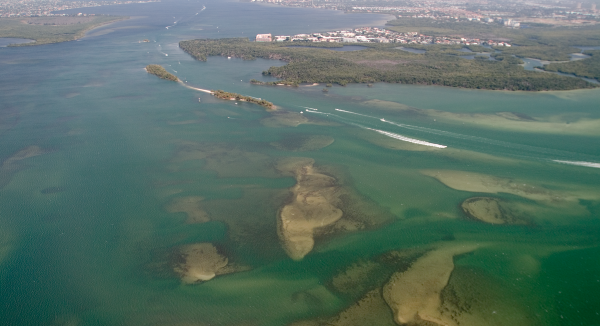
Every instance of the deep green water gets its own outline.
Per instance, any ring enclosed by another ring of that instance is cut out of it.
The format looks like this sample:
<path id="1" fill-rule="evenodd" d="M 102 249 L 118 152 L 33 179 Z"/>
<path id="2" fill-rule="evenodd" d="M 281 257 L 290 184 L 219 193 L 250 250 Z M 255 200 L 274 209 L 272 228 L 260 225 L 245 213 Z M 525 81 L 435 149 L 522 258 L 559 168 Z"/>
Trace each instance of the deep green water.
<path id="1" fill-rule="evenodd" d="M 600 169 L 556 163 L 552 160 L 600 162 L 599 132 L 577 133 L 578 121 L 599 119 L 600 90 L 532 93 L 497 92 L 386 84 L 334 87 L 324 94 L 321 86 L 292 88 L 252 86 L 248 80 L 265 78 L 259 73 L 279 61 L 251 61 L 213 57 L 199 63 L 176 47 L 179 39 L 251 36 L 257 33 L 289 34 L 381 24 L 386 16 L 343 14 L 339 12 L 285 8 L 230 2 L 187 2 L 183 1 L 83 9 L 77 12 L 125 14 L 134 18 L 95 30 L 81 41 L 35 47 L 0 48 L 0 162 L 31 146 L 40 146 L 43 154 L 19 161 L 0 173 L 0 321 L 1 325 L 283 325 L 300 319 L 332 315 L 352 304 L 326 287 L 332 276 L 358 259 L 367 259 L 388 251 L 437 245 L 454 241 L 474 241 L 489 245 L 455 260 L 456 266 L 483 271 L 489 283 L 501 284 L 505 291 L 486 295 L 499 296 L 510 306 L 520 306 L 530 325 L 600 325 L 600 251 Z M 277 177 L 267 163 L 286 156 L 311 157 L 318 165 L 338 171 L 347 185 L 395 217 L 392 223 L 371 230 L 340 235 L 318 242 L 315 250 L 298 263 L 289 259 L 279 245 L 275 228 L 277 208 L 284 204 L 278 194 L 296 183 L 291 177 Z M 232 261 L 253 267 L 251 271 L 221 276 L 203 284 L 187 285 L 150 267 L 174 247 L 193 242 L 213 242 L 225 250 Z M 422 169 L 470 171 L 525 182 L 555 191 L 575 194 L 576 199 L 568 203 L 536 201 L 505 193 L 487 194 L 456 190 L 418 172 Z M 363 103 L 373 99 L 396 102 L 420 109 L 462 114 L 515 112 L 548 121 L 573 122 L 574 132 L 528 129 L 512 130 L 389 111 Z M 335 124 L 272 128 L 260 122 L 273 115 L 258 106 L 215 99 L 202 93 L 148 75 L 142 68 L 149 64 L 160 64 L 194 87 L 225 90 L 267 99 L 285 111 L 301 112 L 315 121 Z M 467 220 L 458 205 L 466 198 L 484 195 L 497 197 L 526 206 L 532 226 L 498 226 Z M 230 167 L 225 163 L 211 169 L 204 160 L 173 162 L 179 147 L 187 142 L 233 146 L 243 152 L 261 153 L 267 160 Z M 392 151 L 368 141 L 372 132 L 360 126 L 387 131 L 449 147 L 438 152 Z M 215 220 L 204 224 L 185 224 L 185 215 L 169 213 L 164 208 L 173 198 L 202 195 L 204 207 Z M 315 152 L 285 152 L 268 144 L 286 138 L 315 134 L 332 136 L 336 142 Z M 494 319 L 498 325 L 512 325 L 510 312 L 498 311 Z M 236 227 L 250 230 L 244 239 L 233 238 Z M 311 300 L 297 300 L 298 293 L 310 293 Z M 467 151 L 490 155 L 482 158 Z M 306 107 L 322 113 L 306 112 Z"/>

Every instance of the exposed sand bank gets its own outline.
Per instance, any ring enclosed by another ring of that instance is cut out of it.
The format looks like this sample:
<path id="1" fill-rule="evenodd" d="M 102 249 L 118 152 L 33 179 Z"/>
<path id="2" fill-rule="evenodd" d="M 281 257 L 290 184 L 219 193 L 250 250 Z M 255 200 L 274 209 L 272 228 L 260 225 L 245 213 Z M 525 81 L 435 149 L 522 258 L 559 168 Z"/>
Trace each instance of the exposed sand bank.
<path id="1" fill-rule="evenodd" d="M 384 299 L 382 292 L 382 287 L 394 273 L 407 270 L 413 262 L 424 254 L 426 250 L 413 248 L 387 252 L 367 260 L 362 259 L 353 263 L 346 268 L 342 270 L 327 283 L 333 292 L 356 302 L 341 311 L 337 315 L 330 317 L 320 317 L 310 320 L 306 320 L 291 324 L 295 326 L 307 326 L 311 325 L 328 326 L 332 325 L 341 326 L 363 326 L 367 325 L 388 326 L 396 325 L 393 318 L 393 313 Z"/>
<path id="2" fill-rule="evenodd" d="M 173 213 L 185 213 L 187 217 L 186 223 L 191 224 L 208 222 L 210 219 L 208 215 L 202 208 L 200 202 L 204 200 L 204 197 L 195 196 L 190 196 L 188 197 L 176 198 L 171 201 L 165 208 L 168 212 Z"/>
<path id="3" fill-rule="evenodd" d="M 311 151 L 320 149 L 326 147 L 330 145 L 334 142 L 334 138 L 328 136 L 318 135 L 305 136 L 301 135 L 289 135 L 280 141 L 276 142 L 271 142 L 270 145 L 280 150 L 290 151 L 294 152 L 305 151 Z"/>
<path id="4" fill-rule="evenodd" d="M 354 263 L 333 278 L 334 293 L 350 294 L 350 298 L 357 298 L 355 303 L 331 317 L 320 317 L 293 323 L 292 326 L 352 326 L 379 325 L 386 326 L 399 325 L 422 326 L 474 326 L 491 325 L 495 326 L 510 325 L 520 326 L 537 325 L 530 310 L 513 289 L 507 287 L 504 280 L 495 277 L 484 270 L 469 266 L 454 266 L 454 257 L 488 245 L 469 242 L 445 242 L 432 250 L 415 248 L 388 252 L 368 260 L 361 260 Z M 537 264 L 526 260 L 518 259 L 529 264 Z M 497 244 L 502 248 L 506 248 L 505 243 Z"/>
<path id="5" fill-rule="evenodd" d="M 216 276 L 235 272 L 239 270 L 237 267 L 228 265 L 229 261 L 228 258 L 219 253 L 216 247 L 210 243 L 196 243 L 194 244 L 186 245 L 178 248 L 178 257 L 173 268 L 174 272 L 181 278 L 182 282 L 188 284 L 197 283 L 210 280 Z"/>
<path id="6" fill-rule="evenodd" d="M 399 325 L 423 321 L 434 323 L 429 325 L 456 325 L 448 318 L 441 315 L 439 310 L 441 303 L 440 294 L 447 284 L 454 267 L 453 257 L 457 255 L 462 254 L 476 250 L 480 245 L 471 243 L 460 243 L 446 246 L 432 251 L 417 260 L 407 271 L 394 274 L 383 288 L 383 296 L 394 313 L 394 319 Z"/>
<path id="7" fill-rule="evenodd" d="M 288 200 L 278 213 L 277 228 L 279 237 L 284 249 L 290 257 L 297 260 L 301 259 L 313 249 L 315 238 L 323 238 L 335 235 L 339 233 L 352 232 L 377 227 L 389 222 L 395 218 L 388 210 L 381 207 L 375 202 L 357 193 L 353 188 L 344 185 L 344 174 L 330 166 L 314 167 L 314 160 L 310 158 L 290 157 L 279 160 L 274 166 L 282 175 L 293 176 L 297 182 L 295 186 L 291 188 Z"/>
<path id="8" fill-rule="evenodd" d="M 443 122 L 449 122 L 474 125 L 486 128 L 518 131 L 523 132 L 530 132 L 560 134 L 587 135 L 596 135 L 600 134 L 600 119 L 594 119 L 580 118 L 576 121 L 566 116 L 558 115 L 541 118 L 528 116 L 524 114 L 516 112 L 474 113 L 460 113 L 448 112 L 430 109 L 420 109 L 412 107 L 399 103 L 374 99 L 362 102 L 363 105 L 384 110 L 400 113 L 405 116 L 422 117 L 429 117 L 437 119 Z"/>
<path id="9" fill-rule="evenodd" d="M 461 205 L 462 210 L 471 218 L 487 223 L 494 224 L 512 224 L 523 225 L 530 224 L 523 217 L 519 217 L 506 201 L 505 202 L 497 198 L 487 197 L 472 197 L 464 201 Z"/>
<path id="10" fill-rule="evenodd" d="M 336 222 L 342 217 L 343 213 L 338 207 L 339 203 L 339 195 L 335 179 L 329 176 L 320 173 L 313 168 L 314 160 L 305 158 L 293 158 L 279 161 L 276 167 L 281 172 L 294 175 L 298 183 L 291 189 L 292 195 L 292 200 L 280 210 L 278 221 L 278 233 L 285 251 L 293 260 L 300 260 L 313 249 L 315 229 L 322 228 Z"/>
<path id="11" fill-rule="evenodd" d="M 574 195 L 564 192 L 550 190 L 543 187 L 525 183 L 526 182 L 510 179 L 506 179 L 478 173 L 461 171 L 447 170 L 420 170 L 422 174 L 433 177 L 449 187 L 458 190 L 474 192 L 491 193 L 507 193 L 538 201 L 552 202 L 569 201 L 577 201 L 578 197 Z"/>

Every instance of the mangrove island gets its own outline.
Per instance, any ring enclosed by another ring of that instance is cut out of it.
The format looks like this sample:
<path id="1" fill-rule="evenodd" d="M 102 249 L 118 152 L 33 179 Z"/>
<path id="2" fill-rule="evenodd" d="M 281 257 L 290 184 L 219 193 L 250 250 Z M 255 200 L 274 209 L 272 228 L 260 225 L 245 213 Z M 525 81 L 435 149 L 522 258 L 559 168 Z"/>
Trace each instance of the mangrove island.
<path id="1" fill-rule="evenodd" d="M 217 90 L 215 91 L 211 91 L 214 96 L 221 99 L 230 100 L 234 100 L 253 103 L 260 105 L 268 109 L 274 109 L 274 105 L 270 102 L 263 99 L 247 96 L 242 95 L 235 93 L 228 92 L 221 90 Z"/>
<path id="2" fill-rule="evenodd" d="M 145 67 L 146 71 L 151 74 L 158 76 L 159 78 L 177 82 L 179 81 L 178 77 L 166 71 L 162 66 L 154 64 L 152 64 Z"/>

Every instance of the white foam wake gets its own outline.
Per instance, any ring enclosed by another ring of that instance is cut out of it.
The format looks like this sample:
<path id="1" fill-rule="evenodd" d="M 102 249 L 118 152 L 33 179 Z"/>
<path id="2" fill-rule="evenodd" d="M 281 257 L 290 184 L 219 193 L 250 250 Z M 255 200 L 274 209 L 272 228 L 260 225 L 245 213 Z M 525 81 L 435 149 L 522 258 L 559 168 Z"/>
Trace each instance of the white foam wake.
<path id="1" fill-rule="evenodd" d="M 380 130 L 376 129 L 368 128 L 369 129 L 377 132 L 384 135 L 395 139 L 412 143 L 420 145 L 422 145 L 439 148 L 445 148 L 448 146 L 428 142 L 403 136 L 398 134 L 393 133 Z"/>
<path id="2" fill-rule="evenodd" d="M 325 115 L 329 115 L 330 114 L 326 113 L 315 111 L 316 109 L 311 108 L 307 108 L 305 111 L 309 113 L 321 114 Z"/>
<path id="3" fill-rule="evenodd" d="M 406 129 L 438 135 L 457 139 L 473 141 L 486 144 L 490 144 L 512 149 L 519 149 L 530 152 L 534 152 L 546 154 L 557 154 L 568 155 L 570 153 L 544 148 L 521 144 L 513 143 L 481 137 L 461 134 L 447 131 L 399 123 L 372 116 L 345 110 L 336 109 L 336 111 L 362 116 L 379 120 L 382 122 Z"/>
<path id="4" fill-rule="evenodd" d="M 358 127 L 374 131 L 386 136 L 399 140 L 421 145 L 439 148 L 447 148 L 447 146 L 428 142 L 412 138 L 407 137 L 397 134 L 381 130 L 370 128 L 351 122 L 345 122 L 351 125 L 354 125 Z M 344 110 L 338 109 L 337 108 L 334 110 L 338 111 L 358 115 L 378 119 L 378 118 L 362 114 Z M 323 114 L 329 116 L 330 114 L 314 111 L 311 110 L 317 110 L 312 108 L 307 108 L 306 112 L 312 113 Z M 334 113 L 330 115 L 337 116 Z"/>
<path id="5" fill-rule="evenodd" d="M 379 118 L 372 116 L 367 115 L 354 112 L 340 109 L 335 108 L 337 109 L 334 110 L 338 111 L 352 114 L 362 116 L 371 118 L 375 119 L 379 119 Z"/>
<path id="6" fill-rule="evenodd" d="M 572 161 L 556 160 L 552 160 L 555 162 L 565 164 L 581 166 L 588 167 L 596 168 L 600 168 L 600 163 L 589 162 L 581 161 Z"/>

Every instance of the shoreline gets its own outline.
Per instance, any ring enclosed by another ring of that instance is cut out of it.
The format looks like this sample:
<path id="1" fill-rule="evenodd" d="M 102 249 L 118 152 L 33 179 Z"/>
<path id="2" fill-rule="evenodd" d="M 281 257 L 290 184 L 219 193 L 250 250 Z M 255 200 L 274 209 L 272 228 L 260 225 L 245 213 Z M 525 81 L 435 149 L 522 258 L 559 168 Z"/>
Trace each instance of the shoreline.
<path id="1" fill-rule="evenodd" d="M 58 34 L 62 37 L 66 38 L 62 40 L 48 41 L 44 41 L 43 38 L 37 39 L 30 37 L 21 36 L 19 37 L 10 37 L 15 38 L 28 39 L 33 41 L 31 42 L 10 44 L 5 47 L 14 47 L 33 46 L 51 44 L 56 44 L 65 42 L 76 41 L 81 39 L 85 37 L 87 33 L 95 29 L 121 21 L 130 19 L 130 16 L 110 16 L 110 15 L 106 17 L 114 17 L 115 19 L 98 23 L 85 28 L 71 36 L 73 38 L 69 38 L 68 33 Z"/>
<path id="2" fill-rule="evenodd" d="M 76 34 L 74 39 L 72 41 L 76 41 L 83 38 L 87 36 L 86 34 L 96 29 L 97 28 L 108 25 L 125 20 L 131 19 L 131 17 L 129 16 L 122 16 L 121 18 L 117 19 L 107 22 L 101 23 L 97 25 L 91 26 L 87 28 Z M 56 42 L 59 43 L 63 43 L 61 42 Z M 67 41 L 66 41 L 64 42 L 69 42 Z"/>
<path id="3" fill-rule="evenodd" d="M 92 26 L 83 30 L 79 33 L 78 32 L 73 40 L 78 40 L 85 37 L 87 33 L 95 29 L 121 21 L 127 20 L 131 18 L 130 16 L 123 16 L 119 18 L 112 21 L 100 23 L 100 24 Z"/>

